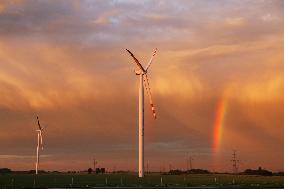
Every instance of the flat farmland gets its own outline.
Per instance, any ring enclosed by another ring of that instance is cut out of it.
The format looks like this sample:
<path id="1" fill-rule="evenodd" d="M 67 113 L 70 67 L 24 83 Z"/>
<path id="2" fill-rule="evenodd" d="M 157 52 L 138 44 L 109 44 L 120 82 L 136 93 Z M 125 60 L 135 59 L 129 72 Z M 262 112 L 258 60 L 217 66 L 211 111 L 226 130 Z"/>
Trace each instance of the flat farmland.
<path id="1" fill-rule="evenodd" d="M 138 178 L 136 174 L 102 174 L 98 175 L 94 174 L 66 174 L 62 173 L 58 174 L 49 173 L 36 176 L 32 174 L 10 174 L 0 175 L 0 187 L 3 188 L 68 188 L 72 187 L 76 188 L 89 187 L 226 187 L 249 187 L 253 188 L 258 187 L 284 188 L 284 176 L 261 176 L 220 174 L 206 174 L 197 175 L 199 174 L 185 175 L 169 175 L 151 174 L 147 175 L 143 178 Z"/>

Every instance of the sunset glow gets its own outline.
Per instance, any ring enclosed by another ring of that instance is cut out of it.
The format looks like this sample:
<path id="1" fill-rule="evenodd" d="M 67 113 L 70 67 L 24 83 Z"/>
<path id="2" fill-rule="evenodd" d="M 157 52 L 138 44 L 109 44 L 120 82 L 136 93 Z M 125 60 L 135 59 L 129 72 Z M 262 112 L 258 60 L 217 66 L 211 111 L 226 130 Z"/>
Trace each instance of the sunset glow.
<path id="1" fill-rule="evenodd" d="M 155 1 L 101 0 L 0 0 L 0 167 L 8 167 L 15 170 L 29 170 L 34 168 L 37 130 L 36 116 L 40 116 L 41 124 L 46 127 L 44 134 L 44 149 L 41 153 L 41 168 L 47 170 L 82 170 L 92 166 L 95 156 L 99 166 L 112 170 L 115 164 L 116 169 L 137 171 L 138 139 L 138 92 L 139 80 L 135 73 L 135 64 L 125 49 L 129 49 L 142 64 L 146 66 L 155 48 L 159 49 L 148 73 L 157 119 L 154 121 L 147 93 L 145 93 L 145 162 L 149 162 L 151 170 L 158 171 L 165 165 L 171 164 L 175 168 L 184 169 L 186 165 L 185 157 L 188 152 L 194 158 L 193 167 L 197 168 L 212 169 L 212 160 L 216 154 L 219 161 L 214 165 L 214 169 L 225 172 L 231 169 L 231 154 L 233 149 L 237 151 L 244 168 L 255 168 L 261 166 L 271 170 L 284 171 L 284 150 L 284 52 L 284 1 L 278 0 L 261 1 L 257 0 L 159 0 Z"/>

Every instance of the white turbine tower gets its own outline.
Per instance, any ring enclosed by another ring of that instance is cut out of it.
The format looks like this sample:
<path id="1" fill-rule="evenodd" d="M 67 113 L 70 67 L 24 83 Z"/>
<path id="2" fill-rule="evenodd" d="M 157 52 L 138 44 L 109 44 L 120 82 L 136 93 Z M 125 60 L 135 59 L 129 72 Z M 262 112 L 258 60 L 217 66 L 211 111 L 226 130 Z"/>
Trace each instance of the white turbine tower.
<path id="1" fill-rule="evenodd" d="M 36 130 L 37 134 L 37 142 L 36 157 L 36 174 L 38 174 L 39 160 L 39 153 L 40 147 L 42 151 L 43 149 L 43 136 L 42 138 L 43 129 L 40 124 L 38 115 L 37 118 L 38 129 Z"/>
<path id="2" fill-rule="evenodd" d="M 156 55 L 157 49 L 154 49 L 154 51 L 150 60 L 145 69 L 133 54 L 132 52 L 127 49 L 126 50 L 131 56 L 134 60 L 136 64 L 139 68 L 135 70 L 136 75 L 139 75 L 140 80 L 139 91 L 139 177 L 144 177 L 144 86 L 146 90 L 150 100 L 150 103 L 154 118 L 156 119 L 156 114 L 154 106 L 152 101 L 151 92 L 147 75 L 147 72 L 152 62 L 155 55 Z"/>

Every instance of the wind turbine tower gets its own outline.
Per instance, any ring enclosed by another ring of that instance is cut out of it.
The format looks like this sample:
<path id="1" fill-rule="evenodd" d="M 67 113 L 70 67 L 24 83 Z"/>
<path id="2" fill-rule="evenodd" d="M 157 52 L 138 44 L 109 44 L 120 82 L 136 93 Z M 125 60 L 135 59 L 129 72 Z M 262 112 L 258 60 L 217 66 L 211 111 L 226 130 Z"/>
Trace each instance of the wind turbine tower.
<path id="1" fill-rule="evenodd" d="M 150 101 L 150 103 L 154 118 L 156 119 L 156 114 L 154 106 L 152 100 L 151 93 L 148 76 L 147 75 L 148 70 L 152 62 L 155 55 L 156 55 L 157 49 L 154 49 L 153 53 L 145 69 L 138 60 L 133 54 L 130 50 L 126 49 L 126 50 L 131 56 L 134 60 L 134 62 L 137 66 L 137 68 L 135 71 L 136 75 L 138 75 L 140 80 L 139 85 L 139 135 L 139 177 L 144 177 L 144 88 L 145 88 L 149 97 Z"/>

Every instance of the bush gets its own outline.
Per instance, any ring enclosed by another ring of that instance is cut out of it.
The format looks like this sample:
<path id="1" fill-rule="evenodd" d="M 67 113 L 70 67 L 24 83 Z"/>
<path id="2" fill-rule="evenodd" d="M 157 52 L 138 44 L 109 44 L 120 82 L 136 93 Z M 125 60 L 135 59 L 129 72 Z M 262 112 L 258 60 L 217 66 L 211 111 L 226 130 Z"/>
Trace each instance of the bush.
<path id="1" fill-rule="evenodd" d="M 250 169 L 246 169 L 244 172 L 244 174 L 251 175 L 257 175 L 268 176 L 272 176 L 273 174 L 272 172 L 261 168 L 260 166 L 257 170 Z"/>

